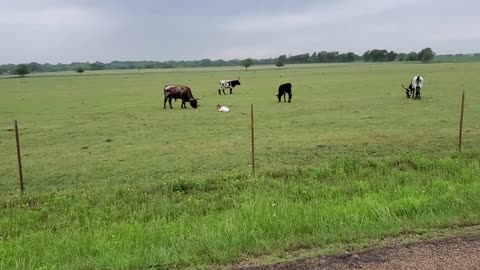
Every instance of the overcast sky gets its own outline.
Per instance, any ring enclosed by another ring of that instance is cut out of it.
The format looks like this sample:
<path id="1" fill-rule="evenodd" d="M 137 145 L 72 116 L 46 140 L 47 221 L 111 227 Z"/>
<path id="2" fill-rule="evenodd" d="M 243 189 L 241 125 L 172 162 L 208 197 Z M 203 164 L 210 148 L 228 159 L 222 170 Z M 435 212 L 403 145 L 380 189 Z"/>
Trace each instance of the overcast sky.
<path id="1" fill-rule="evenodd" d="M 400 52 L 418 51 L 429 46 L 438 54 L 480 52 L 480 0 L 474 0 L 289 0 L 65 0 L 0 0 L 0 64 L 32 62 L 49 63 L 92 62 L 96 61 L 109 62 L 115 60 L 197 60 L 206 58 L 215 59 L 272 58 L 282 54 L 297 54 L 324 50 L 346 52 L 351 51 L 360 54 L 369 49 L 385 49 Z"/>

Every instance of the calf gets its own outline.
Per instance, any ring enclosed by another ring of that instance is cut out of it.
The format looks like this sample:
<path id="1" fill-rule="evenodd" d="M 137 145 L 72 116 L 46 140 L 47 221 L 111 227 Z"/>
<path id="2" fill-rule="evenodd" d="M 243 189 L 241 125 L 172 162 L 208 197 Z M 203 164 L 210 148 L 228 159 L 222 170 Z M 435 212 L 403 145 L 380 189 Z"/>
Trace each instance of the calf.
<path id="1" fill-rule="evenodd" d="M 217 107 L 217 111 L 220 112 L 229 112 L 230 110 L 229 108 L 224 105 L 222 105 L 218 104 Z"/>
<path id="2" fill-rule="evenodd" d="M 278 97 L 278 101 L 281 102 L 281 98 L 283 95 L 284 101 L 285 103 L 286 101 L 286 95 L 287 93 L 289 97 L 288 101 L 290 104 L 292 97 L 292 91 L 291 87 L 292 87 L 291 83 L 284 83 L 286 84 L 281 84 L 278 89 L 278 93 L 276 96 Z"/>
<path id="3" fill-rule="evenodd" d="M 166 109 L 166 104 L 167 100 L 168 100 L 170 108 L 172 109 L 171 99 L 181 99 L 182 101 L 181 108 L 186 108 L 186 102 L 189 102 L 191 107 L 196 108 L 198 107 L 197 100 L 201 99 L 201 97 L 199 98 L 194 98 L 189 87 L 180 85 L 166 85 L 164 88 L 164 109 Z"/>
<path id="4" fill-rule="evenodd" d="M 218 92 L 220 96 L 222 90 L 224 95 L 225 95 L 225 89 L 230 89 L 230 94 L 232 94 L 232 89 L 236 86 L 241 84 L 239 80 L 239 79 L 235 80 L 223 80 L 219 81 L 219 88 Z"/>

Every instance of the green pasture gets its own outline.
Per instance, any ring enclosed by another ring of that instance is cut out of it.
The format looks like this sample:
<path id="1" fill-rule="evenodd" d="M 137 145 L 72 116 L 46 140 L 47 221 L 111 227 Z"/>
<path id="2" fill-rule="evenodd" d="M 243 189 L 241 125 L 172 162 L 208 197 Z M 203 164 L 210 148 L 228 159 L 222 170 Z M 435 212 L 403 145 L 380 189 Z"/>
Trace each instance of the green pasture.
<path id="1" fill-rule="evenodd" d="M 400 63 L 291 65 L 282 68 L 252 67 L 246 72 L 241 67 L 105 72 L 39 74 L 22 78 L 0 78 L 0 269 L 161 269 L 220 266 L 266 254 L 279 254 L 301 248 L 319 249 L 346 244 L 358 243 L 411 231 L 480 224 L 480 91 L 480 63 L 406 64 Z M 175 109 L 163 109 L 163 85 L 171 83 L 189 85 L 195 97 L 202 96 L 199 109 L 180 109 L 181 100 L 172 103 Z M 19 121 L 26 192 L 22 197 L 18 193 L 18 174 L 13 126 L 14 118 Z M 407 85 L 412 76 L 419 74 L 426 78 L 421 101 L 406 99 L 402 84 Z M 250 152 L 250 103 L 255 107 L 256 175 L 251 175 Z M 457 151 L 461 93 L 464 88 L 466 95 L 463 153 Z M 293 103 L 278 103 L 275 96 L 278 85 L 290 81 L 293 86 Z M 239 78 L 241 82 L 232 95 L 218 95 L 218 80 Z M 215 110 L 217 104 L 228 105 L 231 113 L 220 113 Z"/>

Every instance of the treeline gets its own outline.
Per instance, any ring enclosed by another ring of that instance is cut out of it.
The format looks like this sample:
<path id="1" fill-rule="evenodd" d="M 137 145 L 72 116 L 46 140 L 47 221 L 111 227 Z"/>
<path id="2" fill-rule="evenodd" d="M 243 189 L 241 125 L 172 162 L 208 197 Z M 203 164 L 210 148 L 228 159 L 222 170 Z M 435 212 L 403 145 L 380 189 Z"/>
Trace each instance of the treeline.
<path id="1" fill-rule="evenodd" d="M 472 54 L 452 54 L 440 55 L 436 55 L 434 59 L 434 62 L 480 62 L 480 53 L 476 53 Z"/>
<path id="2" fill-rule="evenodd" d="M 167 61 L 163 62 L 153 61 L 113 61 L 109 63 L 103 63 L 98 61 L 93 63 L 85 62 L 75 62 L 68 64 L 64 64 L 60 63 L 56 64 L 40 64 L 35 62 L 24 64 L 22 64 L 28 66 L 30 72 L 55 72 L 64 71 L 91 70 L 110 70 L 133 69 L 149 69 L 172 68 L 195 67 L 231 66 L 240 66 L 240 60 L 232 60 L 228 61 L 220 60 L 213 61 L 209 59 L 202 59 L 204 60 L 190 61 Z M 5 65 L 0 65 L 0 74 L 5 73 L 13 73 L 18 66 L 22 65 L 7 64 Z"/>
<path id="3" fill-rule="evenodd" d="M 277 58 L 259 59 L 252 59 L 248 58 L 249 61 L 237 59 L 229 60 L 213 60 L 207 59 L 188 61 L 165 61 L 161 62 L 157 61 L 113 61 L 109 63 L 96 62 L 92 63 L 86 62 L 75 62 L 68 64 L 50 64 L 48 63 L 42 64 L 34 62 L 16 65 L 12 64 L 0 65 L 0 74 L 16 74 L 21 76 L 33 72 L 47 72 L 70 71 L 76 71 L 80 73 L 89 70 L 110 70 L 133 69 L 156 69 L 179 68 L 211 67 L 234 66 L 244 66 L 248 62 L 248 66 L 255 65 L 275 65 L 279 67 L 289 64 L 318 63 L 336 63 L 362 61 L 369 62 L 408 61 L 418 61 L 427 62 L 432 60 L 435 54 L 430 48 L 426 48 L 419 52 L 399 53 L 391 51 L 375 49 L 366 51 L 361 57 L 353 52 L 342 53 L 335 51 L 324 51 L 294 55 L 281 55 Z"/>
<path id="4" fill-rule="evenodd" d="M 377 62 L 400 61 L 415 61 L 428 62 L 434 59 L 435 54 L 431 48 L 426 48 L 417 53 L 416 52 L 404 53 L 397 53 L 393 51 L 388 52 L 387 50 L 371 50 L 367 51 L 363 54 L 362 59 L 366 62 Z"/>
<path id="5" fill-rule="evenodd" d="M 322 51 L 320 52 L 315 52 L 311 54 L 307 53 L 296 55 L 286 56 L 288 55 L 282 55 L 277 58 L 273 59 L 269 64 L 273 64 L 280 61 L 286 64 L 291 64 L 314 63 L 331 63 L 348 62 L 352 62 L 361 60 L 360 56 L 352 52 L 344 53 L 340 53 L 337 51 L 328 52 L 326 51 Z"/>

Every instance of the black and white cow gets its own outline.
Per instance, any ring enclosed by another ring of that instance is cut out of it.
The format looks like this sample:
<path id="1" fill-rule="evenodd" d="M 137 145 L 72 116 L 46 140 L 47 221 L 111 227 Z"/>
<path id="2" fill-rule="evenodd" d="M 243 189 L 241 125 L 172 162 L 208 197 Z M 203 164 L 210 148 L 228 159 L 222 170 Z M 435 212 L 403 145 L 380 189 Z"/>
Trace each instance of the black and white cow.
<path id="1" fill-rule="evenodd" d="M 239 80 L 240 79 L 235 80 L 220 80 L 219 83 L 219 88 L 218 92 L 220 96 L 222 91 L 225 96 L 225 89 L 230 89 L 230 94 L 232 94 L 232 89 L 236 86 L 241 84 Z"/>
<path id="2" fill-rule="evenodd" d="M 286 101 L 286 95 L 287 93 L 289 97 L 288 102 L 289 103 L 290 103 L 292 98 L 292 87 L 291 83 L 284 83 L 286 84 L 281 84 L 278 89 L 278 93 L 276 96 L 278 97 L 278 101 L 281 102 L 281 98 L 283 95 L 284 101 L 285 103 Z"/>
<path id="3" fill-rule="evenodd" d="M 402 87 L 405 89 L 407 98 L 419 99 L 420 101 L 421 97 L 421 91 L 423 87 L 424 80 L 422 76 L 420 76 L 418 75 L 413 77 L 411 82 L 408 88 L 404 87 L 402 83 Z"/>

